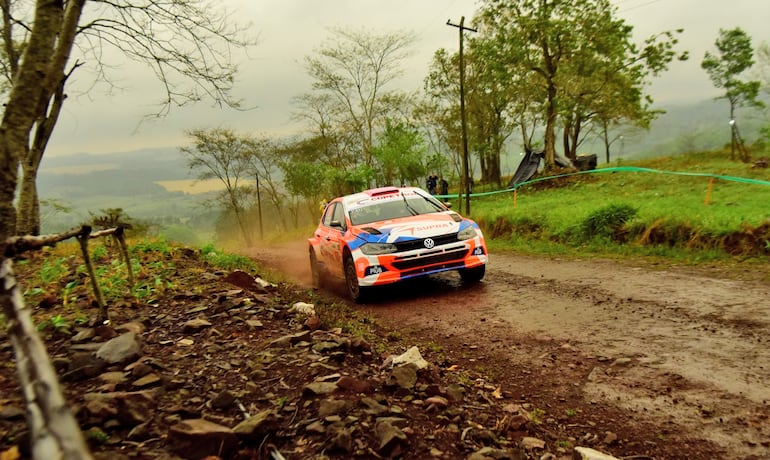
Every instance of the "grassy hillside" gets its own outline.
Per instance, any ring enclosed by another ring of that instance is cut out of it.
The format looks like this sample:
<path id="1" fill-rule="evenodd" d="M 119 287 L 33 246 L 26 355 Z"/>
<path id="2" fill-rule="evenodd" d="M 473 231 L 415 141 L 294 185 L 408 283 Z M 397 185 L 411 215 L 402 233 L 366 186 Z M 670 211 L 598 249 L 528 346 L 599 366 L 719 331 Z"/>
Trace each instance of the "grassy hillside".
<path id="1" fill-rule="evenodd" d="M 511 191 L 476 197 L 471 206 L 473 217 L 479 221 L 489 236 L 500 240 L 502 245 L 531 251 L 566 252 L 640 254 L 706 259 L 723 257 L 728 254 L 750 257 L 768 257 L 770 251 L 770 168 L 753 168 L 751 164 L 729 161 L 729 152 L 716 151 L 662 157 L 634 162 L 635 166 L 655 170 L 605 172 L 613 165 L 607 165 L 593 173 L 569 175 L 552 179 L 537 178 L 515 192 Z M 743 177 L 749 181 L 729 180 Z"/>

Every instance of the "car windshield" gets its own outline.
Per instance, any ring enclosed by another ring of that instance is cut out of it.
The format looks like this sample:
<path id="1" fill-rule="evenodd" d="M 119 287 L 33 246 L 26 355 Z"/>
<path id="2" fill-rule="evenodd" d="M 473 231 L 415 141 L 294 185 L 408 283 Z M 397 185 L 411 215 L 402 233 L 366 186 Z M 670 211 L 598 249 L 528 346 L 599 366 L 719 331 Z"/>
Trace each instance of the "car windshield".
<path id="1" fill-rule="evenodd" d="M 433 202 L 430 198 L 419 195 L 411 195 L 407 197 L 400 196 L 398 200 L 378 201 L 368 203 L 362 206 L 351 209 L 349 213 L 350 219 L 352 225 L 360 225 L 375 222 L 417 215 L 439 212 L 446 210 L 437 203 Z"/>

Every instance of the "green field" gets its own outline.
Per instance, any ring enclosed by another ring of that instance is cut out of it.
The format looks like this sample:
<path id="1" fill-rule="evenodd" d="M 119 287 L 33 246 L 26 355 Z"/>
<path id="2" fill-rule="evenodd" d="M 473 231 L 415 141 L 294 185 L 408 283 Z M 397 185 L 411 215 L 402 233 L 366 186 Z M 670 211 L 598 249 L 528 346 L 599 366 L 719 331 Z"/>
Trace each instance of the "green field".
<path id="1" fill-rule="evenodd" d="M 653 255 L 700 260 L 737 256 L 748 258 L 770 256 L 770 169 L 728 160 L 729 152 L 709 152 L 658 158 L 621 165 L 607 165 L 591 173 L 561 175 L 557 177 L 537 176 L 514 191 L 479 193 L 472 197 L 471 216 L 482 225 L 492 245 L 531 252 L 578 252 L 586 254 L 626 254 Z M 454 199 L 454 209 L 460 209 Z"/>

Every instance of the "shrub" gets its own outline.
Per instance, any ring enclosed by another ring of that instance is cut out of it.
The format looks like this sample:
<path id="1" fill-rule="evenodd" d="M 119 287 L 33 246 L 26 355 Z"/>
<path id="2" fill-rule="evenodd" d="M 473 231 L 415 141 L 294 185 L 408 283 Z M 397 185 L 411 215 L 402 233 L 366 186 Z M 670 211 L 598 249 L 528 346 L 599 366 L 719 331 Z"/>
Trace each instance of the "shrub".
<path id="1" fill-rule="evenodd" d="M 597 237 L 611 239 L 622 230 L 626 223 L 636 216 L 638 210 L 630 205 L 624 204 L 611 204 L 593 212 L 586 218 L 582 221 L 580 226 L 583 237 L 589 239 Z"/>

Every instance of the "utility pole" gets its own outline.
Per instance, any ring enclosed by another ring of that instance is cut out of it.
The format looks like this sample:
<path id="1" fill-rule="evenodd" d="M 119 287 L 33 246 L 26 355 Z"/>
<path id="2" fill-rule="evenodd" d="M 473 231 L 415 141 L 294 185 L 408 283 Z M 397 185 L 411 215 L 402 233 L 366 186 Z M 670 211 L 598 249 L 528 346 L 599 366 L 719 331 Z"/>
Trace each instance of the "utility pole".
<path id="1" fill-rule="evenodd" d="M 470 215 L 470 188 L 468 148 L 466 114 L 465 109 L 464 86 L 465 72 L 463 48 L 463 33 L 465 30 L 477 32 L 477 29 L 469 28 L 464 26 L 464 16 L 462 16 L 459 24 L 452 24 L 451 20 L 447 20 L 447 25 L 459 28 L 459 55 L 460 77 L 460 102 L 463 154 L 462 188 L 465 193 L 465 214 Z M 460 198 L 460 208 L 462 208 L 462 195 Z"/>

